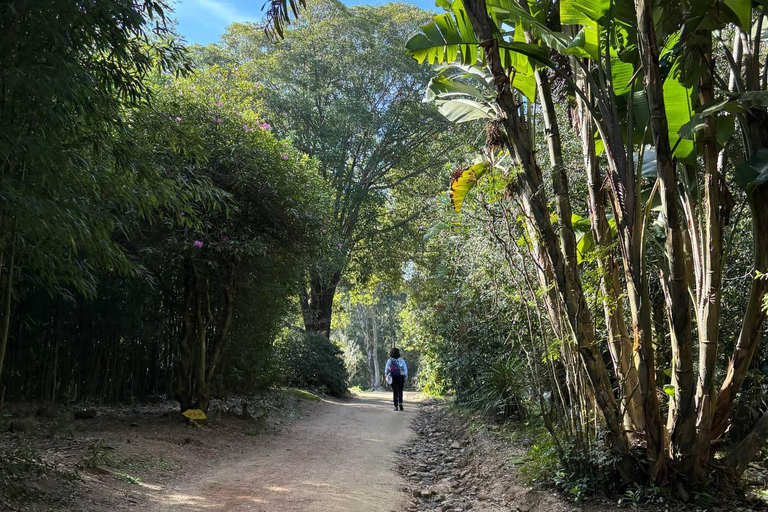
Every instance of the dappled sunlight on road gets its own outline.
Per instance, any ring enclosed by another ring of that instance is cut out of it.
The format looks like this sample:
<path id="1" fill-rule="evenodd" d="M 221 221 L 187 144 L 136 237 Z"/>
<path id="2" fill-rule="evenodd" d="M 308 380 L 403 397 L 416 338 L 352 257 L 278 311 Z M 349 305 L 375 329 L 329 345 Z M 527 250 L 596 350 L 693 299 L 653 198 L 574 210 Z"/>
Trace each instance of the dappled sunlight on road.
<path id="1" fill-rule="evenodd" d="M 391 469 L 396 449 L 412 435 L 409 425 L 421 396 L 412 392 L 405 394 L 406 410 L 396 412 L 391 409 L 391 393 L 386 391 L 360 393 L 350 400 L 323 399 L 310 407 L 310 413 L 277 436 L 257 439 L 253 452 L 242 459 L 213 469 L 199 482 L 186 482 L 180 489 L 166 490 L 158 486 L 151 495 L 155 505 L 148 510 L 193 512 L 198 511 L 318 512 L 323 511 L 366 512 L 381 509 L 381 503 L 392 501 L 393 492 L 400 483 L 399 476 Z"/>

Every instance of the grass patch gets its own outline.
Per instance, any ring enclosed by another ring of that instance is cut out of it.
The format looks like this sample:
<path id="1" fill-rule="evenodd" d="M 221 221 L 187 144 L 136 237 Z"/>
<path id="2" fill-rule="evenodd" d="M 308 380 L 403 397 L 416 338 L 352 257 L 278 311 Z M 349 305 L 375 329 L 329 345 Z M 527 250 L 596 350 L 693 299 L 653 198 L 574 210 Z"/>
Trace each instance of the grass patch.
<path id="1" fill-rule="evenodd" d="M 119 481 L 126 482 L 132 484 L 137 484 L 141 482 L 141 479 L 139 477 L 135 477 L 125 473 L 115 473 L 115 479 Z"/>
<path id="2" fill-rule="evenodd" d="M 148 458 L 134 459 L 124 458 L 118 463 L 121 467 L 121 468 L 131 472 L 138 473 L 146 472 L 154 470 L 174 471 L 181 469 L 181 464 L 177 461 L 161 457 L 156 459 L 152 458 Z"/>
<path id="3" fill-rule="evenodd" d="M 306 390 L 295 388 L 284 388 L 283 391 L 288 394 L 307 401 L 320 401 L 320 396 Z"/>

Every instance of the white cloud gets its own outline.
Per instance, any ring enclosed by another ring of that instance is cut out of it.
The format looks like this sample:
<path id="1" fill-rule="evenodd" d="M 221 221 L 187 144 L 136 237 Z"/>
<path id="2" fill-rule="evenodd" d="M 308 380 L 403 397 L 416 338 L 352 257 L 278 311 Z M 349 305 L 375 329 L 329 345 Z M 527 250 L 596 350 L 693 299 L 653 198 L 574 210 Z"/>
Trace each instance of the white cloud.
<path id="1" fill-rule="evenodd" d="M 198 8 L 204 9 L 207 15 L 211 15 L 228 24 L 238 22 L 242 22 L 254 19 L 226 1 L 222 0 L 192 0 L 188 1 L 180 2 L 179 8 L 185 3 L 186 10 Z"/>

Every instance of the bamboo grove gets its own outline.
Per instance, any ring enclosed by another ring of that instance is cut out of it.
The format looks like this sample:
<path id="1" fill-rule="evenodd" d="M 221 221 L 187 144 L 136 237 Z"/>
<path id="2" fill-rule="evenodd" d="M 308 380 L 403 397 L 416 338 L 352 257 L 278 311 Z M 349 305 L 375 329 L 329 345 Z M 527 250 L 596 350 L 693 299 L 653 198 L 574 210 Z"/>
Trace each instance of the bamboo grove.
<path id="1" fill-rule="evenodd" d="M 576 385 L 569 405 L 593 409 L 602 419 L 606 442 L 615 457 L 615 469 L 625 482 L 635 481 L 638 473 L 651 483 L 680 490 L 700 488 L 716 472 L 737 479 L 768 438 L 768 415 L 763 416 L 740 443 L 725 443 L 735 396 L 740 390 L 764 334 L 768 262 L 768 132 L 765 52 L 764 5 L 743 0 L 674 2 L 565 0 L 559 3 L 507 0 L 446 0 L 437 3 L 446 10 L 407 42 L 408 52 L 419 61 L 439 65 L 426 95 L 447 118 L 455 122 L 486 121 L 487 145 L 472 165 L 455 172 L 451 188 L 452 206 L 459 211 L 468 192 L 484 179 L 503 180 L 505 201 L 518 207 L 511 219 L 524 231 L 523 242 L 531 255 L 547 319 L 559 339 L 568 340 L 560 350 L 575 355 L 581 362 L 566 379 Z M 752 232 L 751 289 L 738 299 L 743 306 L 740 332 L 733 344 L 720 338 L 725 257 L 737 218 L 748 217 Z M 572 184 L 563 166 L 563 132 L 578 132 L 588 193 L 588 215 L 573 212 Z M 601 273 L 599 307 L 588 299 L 581 274 L 586 252 L 591 252 Z M 558 86 L 572 97 L 567 107 L 570 126 L 563 126 L 552 93 Z M 653 322 L 652 283 L 661 284 L 665 322 Z M 534 142 L 537 123 L 542 123 L 548 154 L 537 154 Z M 717 365 L 724 346 L 732 346 L 725 369 Z M 605 336 L 595 329 L 597 315 L 605 317 Z M 651 253 L 660 255 L 652 266 L 647 263 Z M 604 364 L 603 353 L 610 354 L 611 365 Z"/>

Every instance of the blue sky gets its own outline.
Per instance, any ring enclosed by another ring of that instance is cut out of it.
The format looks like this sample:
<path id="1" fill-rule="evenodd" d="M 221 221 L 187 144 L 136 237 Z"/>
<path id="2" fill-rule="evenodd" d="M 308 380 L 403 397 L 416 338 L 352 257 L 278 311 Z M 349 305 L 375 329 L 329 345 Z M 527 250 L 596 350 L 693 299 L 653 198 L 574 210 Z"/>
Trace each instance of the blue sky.
<path id="1" fill-rule="evenodd" d="M 220 36 L 228 25 L 235 22 L 252 21 L 258 21 L 262 16 L 261 10 L 264 0 L 175 0 L 174 5 L 174 16 L 178 22 L 178 30 L 186 39 L 190 43 L 205 44 L 218 41 Z M 399 0 L 408 3 L 412 3 L 429 10 L 434 9 L 434 0 Z M 365 4 L 380 4 L 386 2 L 379 0 L 366 1 L 362 0 L 341 0 L 348 5 Z"/>

